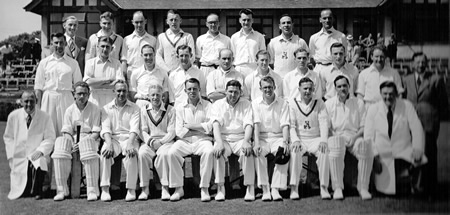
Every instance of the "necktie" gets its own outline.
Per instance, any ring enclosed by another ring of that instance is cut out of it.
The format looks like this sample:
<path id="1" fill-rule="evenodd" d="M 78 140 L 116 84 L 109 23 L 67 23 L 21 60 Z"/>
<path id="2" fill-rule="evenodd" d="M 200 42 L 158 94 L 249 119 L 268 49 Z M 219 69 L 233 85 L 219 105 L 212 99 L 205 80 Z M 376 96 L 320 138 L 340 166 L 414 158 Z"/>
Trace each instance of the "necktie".
<path id="1" fill-rule="evenodd" d="M 392 132 L 393 116 L 393 114 L 391 108 L 388 108 L 387 118 L 388 122 L 388 132 L 389 138 L 391 138 Z"/>
<path id="2" fill-rule="evenodd" d="M 76 48 L 75 47 L 74 40 L 72 37 L 69 42 L 70 44 L 69 43 L 69 48 L 71 52 L 73 57 L 75 57 L 75 52 Z"/>
<path id="3" fill-rule="evenodd" d="M 422 82 L 420 75 L 417 80 L 417 85 L 419 88 Z"/>
<path id="4" fill-rule="evenodd" d="M 28 129 L 31 123 L 32 119 L 31 115 L 28 115 L 26 119 L 27 127 Z"/>

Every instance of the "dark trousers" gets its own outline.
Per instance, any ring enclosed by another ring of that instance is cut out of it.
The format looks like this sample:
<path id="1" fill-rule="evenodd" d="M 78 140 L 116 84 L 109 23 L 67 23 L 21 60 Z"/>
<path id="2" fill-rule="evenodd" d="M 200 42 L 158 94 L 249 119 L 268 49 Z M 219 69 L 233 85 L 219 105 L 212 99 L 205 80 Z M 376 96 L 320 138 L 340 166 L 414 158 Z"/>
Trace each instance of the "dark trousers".
<path id="1" fill-rule="evenodd" d="M 423 168 L 421 167 L 414 167 L 413 164 L 402 159 L 395 159 L 395 164 L 394 162 L 395 167 L 396 181 L 396 195 L 402 196 L 417 193 L 420 188 L 420 186 L 422 179 Z"/>
<path id="2" fill-rule="evenodd" d="M 34 167 L 30 161 L 29 161 L 28 165 L 27 178 L 27 182 L 26 187 L 22 195 L 23 196 L 34 196 L 38 195 L 42 196 L 42 186 L 44 179 L 44 177 L 46 172 L 41 170 L 40 168 L 36 169 Z"/>
<path id="3" fill-rule="evenodd" d="M 435 194 L 436 189 L 438 181 L 438 177 L 437 176 L 438 172 L 437 167 L 437 139 L 438 135 L 434 133 L 430 132 L 426 132 L 425 135 L 425 155 L 428 159 L 428 163 L 424 166 L 423 171 L 424 176 L 422 186 L 424 189 L 425 195 L 431 195 Z"/>

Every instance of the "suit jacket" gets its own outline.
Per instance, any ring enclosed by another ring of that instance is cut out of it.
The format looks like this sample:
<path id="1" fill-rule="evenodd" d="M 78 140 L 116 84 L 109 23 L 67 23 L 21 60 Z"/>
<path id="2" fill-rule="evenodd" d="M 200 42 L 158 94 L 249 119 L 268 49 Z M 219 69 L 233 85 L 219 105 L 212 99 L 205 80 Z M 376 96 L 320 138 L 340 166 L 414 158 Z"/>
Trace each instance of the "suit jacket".
<path id="1" fill-rule="evenodd" d="M 447 119 L 449 115 L 449 106 L 447 98 L 447 94 L 443 80 L 439 75 L 436 75 L 430 72 L 426 72 L 424 75 L 423 80 L 419 88 L 417 84 L 416 78 L 414 73 L 406 76 L 403 80 L 403 84 L 405 89 L 404 98 L 408 99 L 414 106 L 417 112 L 419 118 L 426 132 L 436 132 L 436 136 L 439 131 L 440 120 Z"/>
<path id="2" fill-rule="evenodd" d="M 44 112 L 38 109 L 36 109 L 29 128 L 27 128 L 26 121 L 27 114 L 23 108 L 10 112 L 5 130 L 4 137 L 7 159 L 11 168 L 10 177 L 10 192 L 7 197 L 10 199 L 15 199 L 21 196 L 26 186 L 27 181 L 28 161 L 30 155 L 36 151 L 42 152 L 44 156 L 36 160 L 38 162 L 32 162 L 35 168 L 41 167 L 41 169 L 46 169 L 46 161 L 45 157 L 49 155 L 53 148 L 55 139 L 55 131 L 50 116 Z"/>
<path id="3" fill-rule="evenodd" d="M 77 61 L 79 65 L 81 73 L 82 73 L 82 77 L 84 77 L 85 59 L 85 54 L 88 41 L 86 38 L 75 36 L 75 57 L 70 50 L 70 46 L 68 43 L 67 46 L 65 48 L 65 52 L 67 56 L 71 57 Z"/>

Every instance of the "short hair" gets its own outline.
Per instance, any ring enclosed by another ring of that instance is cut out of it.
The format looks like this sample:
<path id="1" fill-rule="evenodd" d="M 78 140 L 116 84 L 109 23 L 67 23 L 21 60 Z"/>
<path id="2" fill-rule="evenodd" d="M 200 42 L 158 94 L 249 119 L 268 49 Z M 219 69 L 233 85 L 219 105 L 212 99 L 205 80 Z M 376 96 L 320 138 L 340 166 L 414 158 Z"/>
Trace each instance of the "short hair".
<path id="1" fill-rule="evenodd" d="M 296 57 L 297 53 L 304 52 L 306 52 L 308 57 L 309 57 L 309 51 L 307 49 L 303 48 L 299 48 L 295 50 L 293 54 L 295 58 Z"/>
<path id="2" fill-rule="evenodd" d="M 330 11 L 331 15 L 331 17 L 333 17 L 333 13 L 331 9 L 329 8 L 324 8 L 326 9 L 322 9 L 320 12 L 320 16 L 321 18 L 321 14 L 325 11 Z"/>
<path id="3" fill-rule="evenodd" d="M 241 16 L 241 14 L 252 15 L 253 16 L 254 15 L 252 11 L 253 10 L 251 10 L 247 8 L 248 9 L 241 9 L 239 12 L 239 16 Z"/>
<path id="4" fill-rule="evenodd" d="M 67 20 L 72 19 L 73 19 L 77 21 L 78 23 L 78 19 L 74 16 L 66 16 L 68 17 L 64 17 L 62 21 L 64 24 Z"/>
<path id="5" fill-rule="evenodd" d="M 338 48 L 342 47 L 344 50 L 344 54 L 346 50 L 346 49 L 344 45 L 342 43 L 338 42 L 334 43 L 330 46 L 330 53 L 331 53 L 333 48 Z"/>
<path id="6" fill-rule="evenodd" d="M 87 89 L 88 91 L 89 92 L 90 92 L 90 88 L 88 84 L 87 83 L 83 81 L 78 81 L 80 82 L 76 82 L 73 86 L 73 92 L 75 92 L 77 87 L 82 87 Z"/>
<path id="7" fill-rule="evenodd" d="M 211 13 L 205 18 L 208 18 L 210 16 L 215 15 L 219 17 L 220 16 L 216 13 Z"/>
<path id="8" fill-rule="evenodd" d="M 108 12 L 105 12 L 100 15 L 100 19 L 104 19 L 103 18 L 107 19 L 111 19 L 112 21 L 113 16 L 111 12 L 107 11 Z"/>
<path id="9" fill-rule="evenodd" d="M 373 52 L 376 50 L 378 50 L 382 51 L 385 56 L 386 56 L 387 52 L 386 46 L 384 45 L 377 45 L 373 47 L 370 51 L 370 56 L 373 56 Z"/>
<path id="10" fill-rule="evenodd" d="M 270 76 L 266 76 L 262 78 L 259 82 L 260 87 L 262 87 L 262 84 L 260 84 L 264 81 L 265 82 L 272 83 L 272 84 L 275 88 L 276 86 L 274 79 Z"/>
<path id="11" fill-rule="evenodd" d="M 222 50 L 223 51 L 227 50 L 231 52 L 233 58 L 234 56 L 234 54 L 232 50 L 228 48 L 223 48 L 219 50 L 219 60 L 221 57 Z"/>
<path id="12" fill-rule="evenodd" d="M 304 78 L 301 78 L 299 82 L 299 86 L 300 86 L 304 83 L 312 83 L 314 86 L 314 83 L 311 79 L 307 77 L 302 77 Z"/>
<path id="13" fill-rule="evenodd" d="M 144 44 L 141 48 L 141 55 L 143 53 L 143 49 L 145 48 L 149 48 L 153 50 L 154 54 L 155 52 L 155 48 L 149 44 Z"/>
<path id="14" fill-rule="evenodd" d="M 55 32 L 51 34 L 50 37 L 52 41 L 54 37 L 58 38 L 63 37 L 65 37 L 64 33 L 59 32 Z"/>
<path id="15" fill-rule="evenodd" d="M 180 45 L 179 47 L 178 45 L 176 52 L 178 56 L 179 54 L 179 50 L 184 50 L 188 49 L 189 52 L 192 57 L 192 50 L 190 46 L 186 45 Z"/>
<path id="16" fill-rule="evenodd" d="M 172 9 L 168 10 L 166 17 L 167 19 L 168 15 L 168 14 L 172 14 L 177 15 L 181 18 L 181 16 L 180 12 L 176 9 Z"/>
<path id="17" fill-rule="evenodd" d="M 260 59 L 259 58 L 259 55 L 267 55 L 269 59 L 271 58 L 270 53 L 268 51 L 264 50 L 259 50 L 256 55 L 256 60 Z"/>
<path id="18" fill-rule="evenodd" d="M 412 61 L 414 61 L 416 57 L 420 56 L 424 56 L 424 58 L 427 64 L 428 62 L 428 57 L 422 52 L 415 52 L 412 56 Z"/>
<path id="19" fill-rule="evenodd" d="M 345 76 L 341 75 L 338 75 L 334 80 L 334 86 L 336 87 L 337 80 L 338 81 L 342 79 L 345 79 L 348 85 L 350 85 L 349 79 Z"/>
<path id="20" fill-rule="evenodd" d="M 100 36 L 98 39 L 98 44 L 101 42 L 105 42 L 111 45 L 113 44 L 113 42 L 111 38 L 106 36 Z"/>
<path id="21" fill-rule="evenodd" d="M 135 15 L 140 15 L 145 19 L 146 19 L 143 12 L 141 11 L 137 11 L 133 13 L 133 19 Z"/>
<path id="22" fill-rule="evenodd" d="M 394 92 L 397 96 L 398 94 L 398 90 L 396 84 L 392 81 L 386 81 L 380 84 L 380 93 L 382 89 L 385 88 L 393 88 L 394 90 Z"/>
<path id="23" fill-rule="evenodd" d="M 32 95 L 32 97 L 33 95 L 36 100 L 37 98 L 35 91 L 31 90 L 26 90 L 22 92 L 21 97 L 22 99 L 23 95 L 28 94 Z"/>
<path id="24" fill-rule="evenodd" d="M 282 14 L 279 18 L 280 21 L 283 17 L 287 17 L 291 18 L 292 23 L 293 22 L 292 17 L 288 14 Z"/>
<path id="25" fill-rule="evenodd" d="M 149 92 L 151 89 L 155 89 L 162 94 L 163 93 L 163 89 L 162 85 L 158 82 L 152 82 L 149 87 Z"/>
<path id="26" fill-rule="evenodd" d="M 190 78 L 186 80 L 185 83 L 185 88 L 188 82 L 189 83 L 193 83 L 197 84 L 198 87 L 200 87 L 200 83 L 198 79 L 194 78 Z"/>
<path id="27" fill-rule="evenodd" d="M 231 86 L 238 87 L 240 90 L 242 86 L 241 83 L 237 80 L 233 79 L 233 80 L 228 81 L 226 85 L 226 89 L 229 89 L 227 88 Z"/>
<path id="28" fill-rule="evenodd" d="M 117 79 L 119 80 L 116 80 L 114 84 L 114 88 L 117 86 L 115 85 L 121 84 L 125 85 L 128 92 L 128 85 L 126 81 L 122 79 Z"/>

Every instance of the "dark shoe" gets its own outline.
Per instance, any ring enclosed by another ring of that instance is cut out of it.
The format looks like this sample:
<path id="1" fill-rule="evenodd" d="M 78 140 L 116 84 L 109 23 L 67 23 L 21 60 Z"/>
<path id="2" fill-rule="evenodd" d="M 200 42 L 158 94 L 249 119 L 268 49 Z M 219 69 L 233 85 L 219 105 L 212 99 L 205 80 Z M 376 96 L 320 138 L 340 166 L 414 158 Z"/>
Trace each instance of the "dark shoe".
<path id="1" fill-rule="evenodd" d="M 40 195 L 36 195 L 35 198 L 35 200 L 41 200 L 42 198 L 42 196 Z"/>

